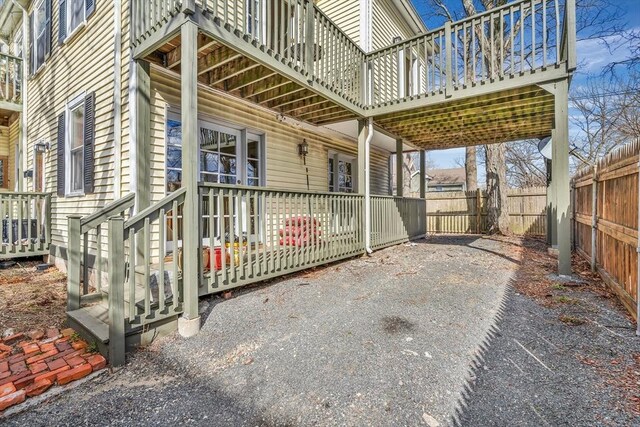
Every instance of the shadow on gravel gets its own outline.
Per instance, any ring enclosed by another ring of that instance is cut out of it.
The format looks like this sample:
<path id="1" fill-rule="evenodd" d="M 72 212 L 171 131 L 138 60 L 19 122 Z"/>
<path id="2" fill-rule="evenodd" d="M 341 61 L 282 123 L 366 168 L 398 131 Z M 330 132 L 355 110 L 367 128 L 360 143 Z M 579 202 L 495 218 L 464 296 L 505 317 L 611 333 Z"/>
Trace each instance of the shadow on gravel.
<path id="1" fill-rule="evenodd" d="M 469 369 L 467 380 L 449 424 L 457 426 L 545 426 L 640 425 L 640 338 L 636 337 L 634 324 L 622 306 L 596 277 L 588 277 L 585 281 L 584 266 L 574 258 L 574 271 L 578 271 L 583 281 L 569 284 L 552 279 L 556 260 L 547 254 L 545 243 L 535 239 L 523 239 L 522 242 L 509 242 L 517 255 L 518 268 L 501 303 L 499 312 L 478 349 Z M 444 240 L 479 249 L 474 242 L 488 237 L 461 236 Z M 430 237 L 428 242 L 437 244 L 442 237 Z"/>

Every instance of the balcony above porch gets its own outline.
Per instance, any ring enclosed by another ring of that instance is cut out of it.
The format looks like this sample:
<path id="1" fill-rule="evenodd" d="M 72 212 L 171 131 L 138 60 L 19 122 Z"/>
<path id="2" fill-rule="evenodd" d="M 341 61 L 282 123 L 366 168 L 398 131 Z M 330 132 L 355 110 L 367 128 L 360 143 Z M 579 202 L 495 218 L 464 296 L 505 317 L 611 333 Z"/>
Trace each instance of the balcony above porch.
<path id="1" fill-rule="evenodd" d="M 22 59 L 8 54 L 0 53 L 0 110 L 10 111 L 22 111 L 22 106 L 23 66 Z"/>
<path id="2" fill-rule="evenodd" d="M 299 120 L 318 125 L 371 117 L 378 127 L 418 148 L 429 149 L 502 142 L 549 135 L 553 126 L 554 98 L 545 85 L 570 78 L 575 66 L 575 0 L 519 0 L 397 43 L 373 52 L 364 52 L 309 0 L 194 0 L 133 0 L 132 5 L 132 41 L 135 58 L 148 60 L 179 73 L 181 51 L 180 26 L 190 21 L 198 25 L 198 78 L 201 83 Z"/>

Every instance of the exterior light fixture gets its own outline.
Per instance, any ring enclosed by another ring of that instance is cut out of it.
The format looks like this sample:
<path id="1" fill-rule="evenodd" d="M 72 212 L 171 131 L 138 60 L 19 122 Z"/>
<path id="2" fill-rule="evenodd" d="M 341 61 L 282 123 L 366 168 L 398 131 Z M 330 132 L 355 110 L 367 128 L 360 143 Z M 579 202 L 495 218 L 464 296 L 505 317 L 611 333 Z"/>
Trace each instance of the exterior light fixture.
<path id="1" fill-rule="evenodd" d="M 301 156 L 306 157 L 306 156 L 309 152 L 309 146 L 305 139 L 304 138 L 302 143 L 298 145 L 298 152 L 299 156 Z"/>
<path id="2" fill-rule="evenodd" d="M 40 153 L 44 153 L 49 150 L 49 145 L 48 143 L 38 142 L 40 143 L 36 143 L 34 147 L 36 152 Z"/>

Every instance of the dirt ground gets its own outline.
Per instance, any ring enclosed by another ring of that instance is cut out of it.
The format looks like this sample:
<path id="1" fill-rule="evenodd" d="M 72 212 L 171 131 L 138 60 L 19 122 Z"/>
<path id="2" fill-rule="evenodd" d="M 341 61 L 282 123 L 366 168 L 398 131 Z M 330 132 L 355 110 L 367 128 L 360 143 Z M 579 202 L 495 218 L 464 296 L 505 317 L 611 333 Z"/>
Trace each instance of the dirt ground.
<path id="1" fill-rule="evenodd" d="M 0 270 L 0 336 L 8 329 L 12 329 L 16 332 L 26 332 L 36 329 L 45 329 L 49 327 L 61 328 L 65 320 L 66 294 L 66 276 L 53 267 L 43 271 L 37 271 L 36 266 L 43 261 L 23 261 L 7 269 Z"/>

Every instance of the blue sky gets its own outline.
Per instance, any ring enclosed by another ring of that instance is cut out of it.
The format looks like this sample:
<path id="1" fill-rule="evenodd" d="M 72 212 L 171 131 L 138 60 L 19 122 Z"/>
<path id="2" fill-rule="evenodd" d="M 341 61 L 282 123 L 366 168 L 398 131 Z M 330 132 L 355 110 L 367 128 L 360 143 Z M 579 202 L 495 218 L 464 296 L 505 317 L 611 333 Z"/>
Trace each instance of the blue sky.
<path id="1" fill-rule="evenodd" d="M 578 87 L 586 81 L 587 75 L 597 75 L 601 73 L 603 67 L 612 62 L 626 58 L 629 51 L 627 45 L 620 42 L 620 37 L 612 36 L 606 40 L 615 47 L 611 52 L 602 39 L 588 39 L 578 40 L 577 51 L 579 67 L 572 83 L 572 89 Z M 634 29 L 640 29 L 640 0 L 615 0 L 619 7 L 624 10 L 624 25 L 627 30 Z M 456 167 L 458 163 L 464 159 L 464 149 L 456 149 L 435 151 L 429 152 L 429 157 L 439 167 L 443 168 Z M 442 26 L 444 22 L 443 18 L 430 16 L 426 0 L 411 0 L 430 30 Z M 444 0 L 452 11 L 459 9 L 462 0 Z M 484 182 L 484 176 L 479 176 L 479 181 Z M 479 171 L 480 175 L 484 173 Z"/>

